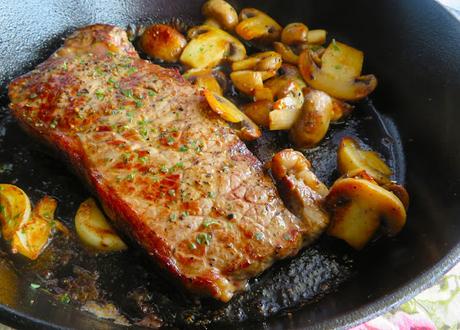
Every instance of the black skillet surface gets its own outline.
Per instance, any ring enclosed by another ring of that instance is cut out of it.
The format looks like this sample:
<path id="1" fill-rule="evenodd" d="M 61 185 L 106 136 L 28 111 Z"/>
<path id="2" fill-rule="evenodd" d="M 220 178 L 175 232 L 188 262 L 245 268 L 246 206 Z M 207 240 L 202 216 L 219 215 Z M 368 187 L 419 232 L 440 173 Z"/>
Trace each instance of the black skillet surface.
<path id="1" fill-rule="evenodd" d="M 226 307 L 207 301 L 196 302 L 161 279 L 135 248 L 120 255 L 95 256 L 83 251 L 76 240 L 58 240 L 35 266 L 6 254 L 0 254 L 0 320 L 17 327 L 39 327 L 105 328 L 119 326 L 109 321 L 102 321 L 78 310 L 78 298 L 113 302 L 130 321 L 138 321 L 146 314 L 153 314 L 174 325 L 229 325 L 239 320 L 251 319 L 243 325 L 250 327 L 261 324 L 254 321 L 290 306 L 292 312 L 269 318 L 263 323 L 271 328 L 296 328 L 310 326 L 326 328 L 350 326 L 411 296 L 431 283 L 458 260 L 460 248 L 460 196 L 460 131 L 455 127 L 460 118 L 460 24 L 436 3 L 427 0 L 407 1 L 305 1 L 250 1 L 233 2 L 240 8 L 249 5 L 266 11 L 282 23 L 305 21 L 311 27 L 326 28 L 331 36 L 364 50 L 366 54 L 366 72 L 376 73 L 380 84 L 371 101 L 363 101 L 347 123 L 335 126 L 320 147 L 307 153 L 320 177 L 330 183 L 334 177 L 335 146 L 342 135 L 354 135 L 383 154 L 395 169 L 397 179 L 406 183 L 412 199 L 407 226 L 396 239 L 378 241 L 360 254 L 354 254 L 340 243 L 325 238 L 293 259 L 280 263 L 253 282 L 249 292 L 238 296 Z M 98 22 L 114 23 L 121 26 L 180 18 L 185 21 L 199 21 L 200 1 L 47 1 L 8 1 L 0 3 L 0 78 L 2 88 L 13 77 L 30 69 L 49 55 L 61 43 L 61 39 L 76 27 Z M 14 182 L 25 189 L 34 201 L 47 193 L 59 199 L 58 217 L 70 227 L 78 204 L 87 197 L 87 192 L 69 172 L 22 132 L 2 108 L 0 118 L 0 182 Z M 249 147 L 263 160 L 286 143 L 283 136 L 266 135 L 262 141 Z M 29 282 L 40 283 L 43 288 L 32 290 Z M 73 299 L 69 304 L 64 304 L 67 291 Z"/>

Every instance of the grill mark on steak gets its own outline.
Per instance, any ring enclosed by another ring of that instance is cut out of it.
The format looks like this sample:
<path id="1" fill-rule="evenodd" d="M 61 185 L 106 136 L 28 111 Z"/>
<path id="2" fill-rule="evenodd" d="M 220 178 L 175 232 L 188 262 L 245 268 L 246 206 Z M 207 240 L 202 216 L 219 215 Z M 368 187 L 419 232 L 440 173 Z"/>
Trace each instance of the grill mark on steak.
<path id="1" fill-rule="evenodd" d="M 244 289 L 248 279 L 260 273 L 277 260 L 296 254 L 305 242 L 318 235 L 284 206 L 269 176 L 264 172 L 260 163 L 232 131 L 227 124 L 209 109 L 200 92 L 183 79 L 177 71 L 163 68 L 139 58 L 122 29 L 108 25 L 93 25 L 79 30 L 66 40 L 64 46 L 34 70 L 14 80 L 9 86 L 10 108 L 15 116 L 29 132 L 57 148 L 69 160 L 79 174 L 89 185 L 116 226 L 124 231 L 142 246 L 160 266 L 164 268 L 191 291 L 227 301 L 238 291 Z"/>

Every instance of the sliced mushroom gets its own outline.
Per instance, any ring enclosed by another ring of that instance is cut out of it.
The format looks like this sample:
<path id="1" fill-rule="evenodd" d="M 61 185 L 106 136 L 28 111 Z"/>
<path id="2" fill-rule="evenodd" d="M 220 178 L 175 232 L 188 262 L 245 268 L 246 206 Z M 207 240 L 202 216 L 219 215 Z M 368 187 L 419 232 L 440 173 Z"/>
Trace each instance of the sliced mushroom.
<path id="1" fill-rule="evenodd" d="M 243 60 L 232 63 L 232 70 L 235 71 L 247 70 L 262 71 L 276 71 L 280 68 L 282 64 L 282 60 L 281 55 L 276 52 L 272 51 L 263 52 L 254 54 L 247 58 Z"/>
<path id="2" fill-rule="evenodd" d="M 406 221 L 406 211 L 404 205 L 397 196 L 369 180 L 358 178 L 344 178 L 336 181 L 330 190 L 326 198 L 326 205 L 331 215 L 331 224 L 327 231 L 329 235 L 342 239 L 357 250 L 362 249 L 372 238 L 380 226 L 382 219 L 384 222 L 384 229 L 388 236 L 393 236 L 400 232 Z"/>
<path id="3" fill-rule="evenodd" d="M 265 87 L 270 88 L 276 100 L 273 105 L 273 109 L 269 115 L 269 126 L 270 130 L 281 130 L 290 129 L 299 116 L 304 101 L 304 97 L 301 88 L 297 82 L 293 80 L 288 80 L 281 77 L 276 77 L 266 82 Z"/>
<path id="4" fill-rule="evenodd" d="M 284 62 L 297 65 L 299 61 L 299 56 L 288 46 L 280 42 L 274 42 L 273 45 L 276 52 L 280 54 Z"/>
<path id="5" fill-rule="evenodd" d="M 227 99 L 215 93 L 205 90 L 204 93 L 206 99 L 211 109 L 218 114 L 224 119 L 234 124 L 233 126 L 236 130 L 237 135 L 243 140 L 250 141 L 258 138 L 261 136 L 261 132 L 257 125 L 246 115 L 241 111 L 231 102 Z"/>
<path id="6" fill-rule="evenodd" d="M 305 49 L 301 54 L 299 58 L 299 68 L 302 75 L 306 82 L 312 87 L 316 89 L 321 90 L 336 98 L 344 100 L 355 101 L 363 98 L 370 94 L 377 86 L 377 81 L 374 75 L 360 76 L 360 55 L 359 51 L 349 51 L 351 47 L 342 47 L 343 44 L 334 42 L 327 48 L 332 52 L 341 53 L 336 56 L 328 55 L 326 51 L 321 59 L 321 68 L 315 62 L 309 49 Z"/>
<path id="7" fill-rule="evenodd" d="M 343 101 L 333 98 L 332 97 L 332 102 L 333 104 L 331 122 L 336 122 L 341 120 L 353 111 L 354 107 L 351 105 Z"/>
<path id="8" fill-rule="evenodd" d="M 299 117 L 289 131 L 289 139 L 295 144 L 300 147 L 313 147 L 323 139 L 328 130 L 332 114 L 333 104 L 331 97 L 322 91 L 312 90 L 307 95 L 306 93 L 301 113 Z"/>
<path id="9" fill-rule="evenodd" d="M 273 106 L 273 102 L 269 100 L 260 100 L 244 105 L 242 109 L 246 115 L 250 118 L 258 125 L 265 128 L 269 128 L 269 114 L 271 110 L 272 112 Z"/>
<path id="10" fill-rule="evenodd" d="M 305 24 L 301 23 L 290 23 L 282 29 L 281 38 L 281 42 L 284 44 L 289 46 L 294 45 L 305 43 L 308 41 L 308 35 L 309 29 Z"/>
<path id="11" fill-rule="evenodd" d="M 281 33 L 282 27 L 272 18 L 263 12 L 253 8 L 244 8 L 240 13 L 240 23 L 236 26 L 235 30 L 238 35 L 245 40 L 254 40 L 258 42 L 266 43 L 270 43 L 279 39 Z"/>
<path id="12" fill-rule="evenodd" d="M 223 90 L 215 76 L 212 69 L 190 69 L 183 74 L 183 77 L 190 81 L 196 86 L 200 88 L 209 90 L 218 94 L 221 95 L 223 94 Z"/>
<path id="13" fill-rule="evenodd" d="M 326 40 L 327 34 L 326 30 L 320 29 L 316 29 L 318 30 L 309 30 L 308 32 L 307 39 L 307 43 L 309 44 L 316 45 L 320 45 L 324 44 Z"/>
<path id="14" fill-rule="evenodd" d="M 202 25 L 190 29 L 187 36 L 191 39 L 183 51 L 179 61 L 193 68 L 210 68 L 215 66 L 221 62 L 224 58 L 230 61 L 238 61 L 244 59 L 246 56 L 246 50 L 243 44 L 237 39 L 221 29 L 208 25 Z"/>
<path id="15" fill-rule="evenodd" d="M 337 153 L 337 162 L 339 173 L 344 174 L 359 169 L 363 169 L 380 184 L 386 184 L 390 183 L 390 178 L 392 174 L 392 170 L 388 166 L 376 152 L 362 149 L 354 139 L 350 137 L 346 137 L 341 140 Z"/>
<path id="16" fill-rule="evenodd" d="M 233 83 L 238 90 L 247 95 L 253 95 L 256 89 L 263 87 L 263 82 L 262 73 L 258 71 L 243 70 L 245 71 L 237 71 L 230 73 L 230 77 Z"/>
<path id="17" fill-rule="evenodd" d="M 273 158 L 271 164 L 272 173 L 277 183 L 281 193 L 287 205 L 293 213 L 301 219 L 307 226 L 308 230 L 306 231 L 310 238 L 306 241 L 312 241 L 320 235 L 329 223 L 329 217 L 322 205 L 324 197 L 328 194 L 328 189 L 315 175 L 311 170 L 311 163 L 299 152 L 288 148 L 277 153 Z"/>
<path id="18" fill-rule="evenodd" d="M 140 45 L 143 51 L 148 55 L 156 59 L 168 62 L 177 62 L 187 42 L 186 38 L 177 30 L 170 26 L 162 24 L 155 24 L 148 27 L 142 34 L 140 38 Z"/>
<path id="19" fill-rule="evenodd" d="M 212 19 L 218 22 L 218 24 L 226 30 L 231 31 L 238 23 L 238 15 L 235 9 L 227 2 L 223 0 L 209 0 L 203 5 L 202 10 L 202 14 L 209 19 Z"/>

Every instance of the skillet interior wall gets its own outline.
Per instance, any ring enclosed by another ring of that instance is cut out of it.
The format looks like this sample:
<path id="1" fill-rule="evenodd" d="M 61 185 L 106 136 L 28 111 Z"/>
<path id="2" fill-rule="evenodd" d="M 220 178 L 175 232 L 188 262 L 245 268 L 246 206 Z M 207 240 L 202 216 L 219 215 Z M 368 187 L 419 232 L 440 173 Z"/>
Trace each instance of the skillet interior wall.
<path id="1" fill-rule="evenodd" d="M 449 14 L 440 10 L 435 3 L 429 0 L 400 1 L 396 0 L 367 1 L 363 0 L 340 2 L 331 0 L 289 1 L 259 1 L 233 1 L 238 7 L 251 6 L 267 11 L 283 24 L 294 21 L 303 21 L 313 28 L 326 28 L 330 35 L 365 51 L 366 65 L 364 72 L 374 72 L 379 79 L 379 86 L 372 98 L 377 109 L 395 120 L 402 137 L 407 167 L 406 184 L 412 197 L 408 225 L 398 238 L 381 242 L 361 253 L 358 276 L 335 294 L 329 296 L 314 305 L 306 306 L 288 322 L 293 327 L 322 321 L 354 310 L 387 295 L 406 284 L 437 263 L 459 243 L 460 229 L 458 218 L 460 211 L 460 130 L 455 125 L 460 119 L 460 47 L 460 27 Z M 202 1 L 65 1 L 8 0 L 0 2 L 0 82 L 4 93 L 7 82 L 13 77 L 25 72 L 46 58 L 61 42 L 61 37 L 76 27 L 97 22 L 111 23 L 125 26 L 130 23 L 139 23 L 178 17 L 188 21 L 198 20 Z M 274 326 L 286 324 L 286 319 L 272 320 Z M 2 102 L 8 102 L 3 95 Z"/>

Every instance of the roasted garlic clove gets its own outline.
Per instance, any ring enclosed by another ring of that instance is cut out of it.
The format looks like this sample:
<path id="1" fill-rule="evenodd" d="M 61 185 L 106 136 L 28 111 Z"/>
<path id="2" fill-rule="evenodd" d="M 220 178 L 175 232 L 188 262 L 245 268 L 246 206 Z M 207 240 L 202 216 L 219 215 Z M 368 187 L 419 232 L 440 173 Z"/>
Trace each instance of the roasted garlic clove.
<path id="1" fill-rule="evenodd" d="M 333 42 L 328 48 L 329 52 L 323 54 L 321 61 L 321 68 L 313 59 L 312 54 L 309 49 L 305 49 L 299 57 L 299 68 L 302 75 L 306 82 L 312 87 L 316 89 L 321 90 L 336 98 L 343 100 L 355 101 L 363 98 L 370 94 L 377 86 L 377 81 L 374 75 L 360 76 L 362 62 L 362 53 L 348 46 L 344 47 L 342 43 Z M 331 55 L 332 51 L 338 55 Z"/>
<path id="2" fill-rule="evenodd" d="M 278 185 L 280 192 L 291 211 L 303 221 L 307 223 L 311 234 L 311 240 L 316 239 L 329 224 L 329 216 L 322 206 L 323 200 L 328 193 L 328 189 L 315 175 L 311 170 L 311 163 L 299 152 L 288 148 L 277 153 L 273 158 L 271 164 L 272 174 Z"/>
<path id="3" fill-rule="evenodd" d="M 224 58 L 230 61 L 238 61 L 244 59 L 246 56 L 246 50 L 243 44 L 237 39 L 221 29 L 208 25 L 203 25 L 194 27 L 188 31 L 188 37 L 191 39 L 183 51 L 179 61 L 193 68 L 210 68 L 215 66 L 221 62 Z"/>
<path id="4" fill-rule="evenodd" d="M 253 8 L 244 8 L 240 13 L 240 23 L 236 26 L 235 30 L 238 35 L 245 40 L 254 40 L 258 42 L 266 43 L 270 43 L 279 39 L 281 33 L 282 27 L 272 18 L 263 12 Z"/>
<path id="5" fill-rule="evenodd" d="M 162 24 L 155 24 L 148 27 L 142 34 L 139 41 L 142 49 L 146 54 L 156 59 L 168 62 L 177 62 L 181 54 L 187 43 L 186 38 L 177 30 L 170 26 Z"/>
<path id="6" fill-rule="evenodd" d="M 203 5 L 202 10 L 202 14 L 209 19 L 216 21 L 223 29 L 231 31 L 238 23 L 238 15 L 236 11 L 228 2 L 221 0 L 209 0 Z"/>
<path id="7" fill-rule="evenodd" d="M 0 221 L 2 229 L 2 235 L 4 239 L 11 240 L 16 231 L 30 218 L 31 212 L 31 204 L 28 197 L 24 191 L 16 186 L 9 184 L 0 184 Z"/>
<path id="8" fill-rule="evenodd" d="M 89 247 L 101 252 L 113 252 L 127 249 L 126 245 L 113 229 L 93 199 L 89 198 L 82 203 L 77 211 L 75 218 L 75 227 L 78 235 L 82 242 Z"/>
<path id="9" fill-rule="evenodd" d="M 336 181 L 330 189 L 329 193 L 326 198 L 326 206 L 331 215 L 331 223 L 327 231 L 329 235 L 342 239 L 357 250 L 362 249 L 372 238 L 380 226 L 382 219 L 384 222 L 384 229 L 388 236 L 393 236 L 400 232 L 406 221 L 406 211 L 404 205 L 397 196 L 376 184 L 368 180 L 357 178 L 344 178 Z"/>
<path id="10" fill-rule="evenodd" d="M 289 139 L 295 144 L 300 147 L 312 147 L 319 143 L 325 136 L 328 130 L 332 114 L 333 104 L 331 97 L 323 92 L 315 90 L 311 90 L 305 97 L 301 113 L 299 117 L 289 131 Z"/>

